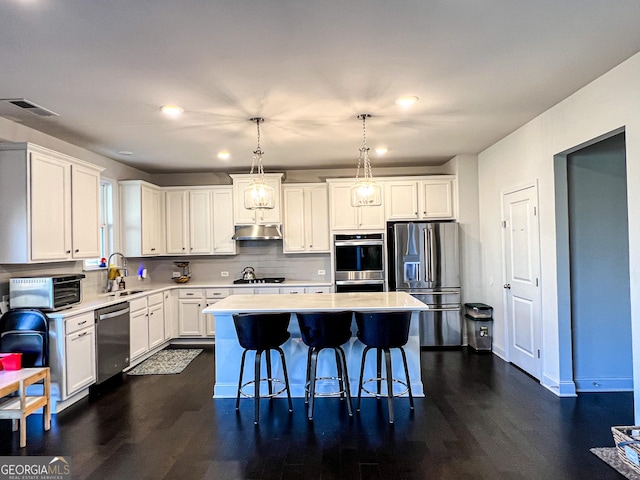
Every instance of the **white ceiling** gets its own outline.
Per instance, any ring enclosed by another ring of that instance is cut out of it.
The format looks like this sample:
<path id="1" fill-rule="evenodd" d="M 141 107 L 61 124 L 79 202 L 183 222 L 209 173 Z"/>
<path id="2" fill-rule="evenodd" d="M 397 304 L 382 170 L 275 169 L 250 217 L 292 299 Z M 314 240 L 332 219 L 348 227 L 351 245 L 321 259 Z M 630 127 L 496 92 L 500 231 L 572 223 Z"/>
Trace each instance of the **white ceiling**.
<path id="1" fill-rule="evenodd" d="M 458 154 L 477 153 L 640 50 L 640 3 L 636 0 L 322 0 L 103 0 L 2 0 L 0 7 L 0 98 L 25 98 L 60 115 L 44 119 L 3 107 L 1 114 L 42 131 L 149 172 L 243 171 L 249 167 L 256 144 L 256 127 L 247 119 L 257 116 L 266 118 L 261 130 L 266 170 L 355 166 L 362 139 L 362 126 L 356 115 L 367 112 L 374 116 L 367 122 L 368 146 L 388 145 L 389 151 L 382 159 L 372 155 L 374 174 L 376 166 L 436 165 Z M 186 110 L 180 119 L 169 120 L 159 112 L 159 105 L 178 104 Z M 421 100 L 406 111 L 393 103 L 401 95 L 417 95 Z M 233 155 L 229 161 L 217 160 L 216 153 L 226 149 Z M 128 157 L 116 153 L 127 150 L 135 153 Z"/>

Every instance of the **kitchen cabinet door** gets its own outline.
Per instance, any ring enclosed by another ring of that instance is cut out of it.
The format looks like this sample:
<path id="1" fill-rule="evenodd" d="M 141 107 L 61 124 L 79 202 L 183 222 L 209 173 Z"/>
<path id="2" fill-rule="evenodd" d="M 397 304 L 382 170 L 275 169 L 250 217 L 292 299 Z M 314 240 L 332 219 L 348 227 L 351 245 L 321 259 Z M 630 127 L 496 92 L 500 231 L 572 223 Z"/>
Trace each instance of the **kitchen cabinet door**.
<path id="1" fill-rule="evenodd" d="M 149 351 L 149 331 L 148 310 L 146 308 L 133 311 L 130 316 L 130 359 L 133 360 L 138 357 Z"/>
<path id="2" fill-rule="evenodd" d="M 169 340 L 173 337 L 178 335 L 178 321 L 177 292 L 174 290 L 170 290 L 163 292 L 164 320 L 164 339 Z"/>
<path id="3" fill-rule="evenodd" d="M 72 228 L 72 255 L 74 259 L 93 258 L 99 258 L 101 254 L 99 229 L 100 229 L 100 173 L 93 169 L 78 165 L 71 165 L 72 180 L 71 184 Z"/>
<path id="4" fill-rule="evenodd" d="M 166 252 L 169 254 L 187 254 L 188 236 L 188 192 L 184 190 L 170 190 L 165 192 L 166 242 Z"/>
<path id="5" fill-rule="evenodd" d="M 213 253 L 219 255 L 232 254 L 236 254 L 236 242 L 232 238 L 235 232 L 233 213 L 234 212 L 233 187 L 214 187 L 212 190 L 212 233 Z"/>
<path id="6" fill-rule="evenodd" d="M 211 203 L 211 192 L 208 190 L 191 190 L 189 193 L 189 254 L 208 254 L 212 253 L 212 226 Z"/>
<path id="7" fill-rule="evenodd" d="M 409 180 L 405 181 L 393 181 L 385 182 L 385 196 L 386 220 L 413 220 L 419 218 L 418 193 L 418 188 L 419 182 L 414 180 Z"/>
<path id="8" fill-rule="evenodd" d="M 296 187 L 284 186 L 283 191 L 283 253 L 302 253 L 306 252 L 308 248 L 305 238 L 306 225 L 305 210 L 305 194 L 304 187 L 300 186 Z"/>
<path id="9" fill-rule="evenodd" d="M 203 337 L 202 313 L 204 302 L 203 298 L 195 298 L 191 299 L 181 298 L 178 301 L 178 309 L 179 307 L 178 318 L 179 323 L 178 330 L 178 335 L 182 337 Z"/>
<path id="10" fill-rule="evenodd" d="M 306 188 L 305 195 L 305 234 L 307 249 L 310 253 L 330 253 L 329 213 L 328 196 L 328 189 L 326 184 Z"/>
<path id="11" fill-rule="evenodd" d="M 149 349 L 152 349 L 164 342 L 164 327 L 165 323 L 164 318 L 164 307 L 162 303 L 149 306 L 148 311 L 148 337 Z"/>
<path id="12" fill-rule="evenodd" d="M 92 323 L 90 327 L 74 332 L 65 336 L 65 389 L 64 396 L 65 398 L 86 387 L 92 384 L 96 381 L 96 362 L 95 339 L 95 325 Z M 93 311 L 87 316 L 93 323 Z"/>
<path id="13" fill-rule="evenodd" d="M 163 234 L 162 197 L 162 193 L 159 189 L 153 188 L 144 185 L 141 187 L 142 205 L 142 255 L 156 255 L 164 253 L 162 246 L 164 243 Z"/>
<path id="14" fill-rule="evenodd" d="M 447 178 L 440 179 L 426 180 L 421 181 L 421 219 L 450 219 L 454 218 L 453 195 L 453 179 Z"/>
<path id="15" fill-rule="evenodd" d="M 30 184 L 31 216 L 30 220 L 31 234 L 31 259 L 35 261 L 62 260 L 71 259 L 71 167 L 69 163 L 45 154 L 33 152 L 30 155 Z"/>

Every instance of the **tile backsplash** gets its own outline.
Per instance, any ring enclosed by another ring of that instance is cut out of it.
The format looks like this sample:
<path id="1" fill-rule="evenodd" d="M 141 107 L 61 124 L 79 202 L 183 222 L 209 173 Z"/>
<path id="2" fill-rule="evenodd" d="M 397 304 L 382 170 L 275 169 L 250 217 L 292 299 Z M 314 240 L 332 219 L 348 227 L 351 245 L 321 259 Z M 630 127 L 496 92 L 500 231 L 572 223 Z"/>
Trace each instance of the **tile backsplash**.
<path id="1" fill-rule="evenodd" d="M 149 278 L 141 283 L 171 283 L 172 272 L 180 270 L 172 262 L 177 261 L 189 261 L 193 282 L 230 282 L 241 277 L 242 269 L 249 266 L 254 268 L 258 277 L 284 277 L 289 280 L 320 282 L 331 282 L 330 254 L 302 254 L 286 255 L 282 253 L 282 241 L 273 241 L 246 241 L 237 243 L 237 255 L 221 256 L 163 257 L 128 258 L 129 275 L 126 279 L 127 288 L 140 286 L 140 282 L 137 278 L 138 269 L 142 266 L 148 270 Z M 71 273 L 83 273 L 87 276 L 83 281 L 83 292 L 86 297 L 104 292 L 106 284 L 106 270 L 82 272 L 83 263 L 79 261 L 23 265 L 0 264 L 0 295 L 8 295 L 8 281 L 13 277 Z M 228 277 L 220 276 L 223 271 L 230 272 Z M 318 275 L 318 270 L 325 270 L 325 275 Z"/>

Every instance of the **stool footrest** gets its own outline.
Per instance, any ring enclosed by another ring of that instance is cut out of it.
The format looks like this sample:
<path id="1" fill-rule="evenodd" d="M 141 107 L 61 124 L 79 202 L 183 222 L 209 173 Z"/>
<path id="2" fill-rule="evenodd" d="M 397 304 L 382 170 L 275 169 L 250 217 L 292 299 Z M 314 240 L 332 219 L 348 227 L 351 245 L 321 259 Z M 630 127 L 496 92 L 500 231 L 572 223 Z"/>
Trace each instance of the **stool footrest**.
<path id="1" fill-rule="evenodd" d="M 340 390 L 331 392 L 318 392 L 316 387 L 315 396 L 318 397 L 332 397 L 345 395 L 347 394 L 346 387 L 344 390 Z M 338 381 L 345 380 L 338 377 L 316 377 L 315 381 L 317 386 L 318 381 Z M 310 388 L 310 382 L 306 382 L 305 389 L 307 394 L 311 395 Z"/>
<path id="2" fill-rule="evenodd" d="M 374 377 L 366 380 L 362 382 L 362 390 L 372 396 L 377 398 L 388 397 L 388 393 L 381 393 L 373 392 L 366 388 L 365 385 L 374 381 L 385 382 L 382 385 L 386 386 L 387 377 Z M 401 385 L 405 387 L 405 389 L 399 392 L 389 392 L 392 397 L 398 397 L 408 393 L 409 387 L 407 383 L 399 379 L 393 378 L 392 381 Z"/>
<path id="3" fill-rule="evenodd" d="M 275 397 L 279 395 L 287 390 L 285 382 L 283 380 L 276 378 L 261 378 L 259 382 L 266 382 L 270 381 L 273 383 L 277 383 L 282 385 L 281 389 L 270 394 L 260 394 L 260 398 L 270 398 Z M 243 384 L 240 388 L 239 393 L 243 396 L 247 398 L 255 398 L 254 394 L 247 393 L 242 390 L 249 385 L 254 385 L 256 380 L 252 380 Z"/>

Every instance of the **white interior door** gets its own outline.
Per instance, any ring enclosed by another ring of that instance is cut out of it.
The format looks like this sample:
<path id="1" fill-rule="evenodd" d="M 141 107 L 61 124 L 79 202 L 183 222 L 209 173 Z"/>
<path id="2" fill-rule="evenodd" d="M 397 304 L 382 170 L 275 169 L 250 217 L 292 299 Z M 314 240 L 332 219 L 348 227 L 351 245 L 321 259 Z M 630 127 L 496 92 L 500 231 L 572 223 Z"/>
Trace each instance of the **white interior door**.
<path id="1" fill-rule="evenodd" d="M 508 344 L 510 361 L 539 380 L 541 373 L 541 333 L 539 283 L 540 262 L 539 253 L 539 231 L 537 211 L 537 186 L 532 186 L 503 195 L 503 203 L 505 239 L 505 254 L 504 263 L 506 267 L 505 293 L 506 305 L 506 323 L 509 337 Z"/>

